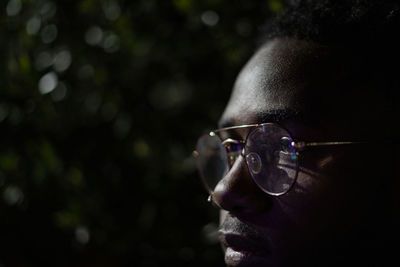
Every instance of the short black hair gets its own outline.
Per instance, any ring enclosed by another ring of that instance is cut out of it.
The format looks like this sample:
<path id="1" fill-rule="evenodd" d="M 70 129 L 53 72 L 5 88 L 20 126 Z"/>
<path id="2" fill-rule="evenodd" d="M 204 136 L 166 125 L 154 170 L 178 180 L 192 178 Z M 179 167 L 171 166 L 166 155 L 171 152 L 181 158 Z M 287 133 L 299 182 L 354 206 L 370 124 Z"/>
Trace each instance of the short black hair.
<path id="1" fill-rule="evenodd" d="M 300 39 L 310 40 L 324 44 L 333 45 L 340 45 L 344 43 L 356 45 L 380 42 L 390 42 L 387 44 L 399 43 L 400 27 L 400 1 L 396 0 L 387 1 L 383 0 L 296 0 L 289 3 L 287 9 L 277 16 L 265 29 L 264 36 L 269 39 L 276 37 L 294 37 Z"/>
<path id="2" fill-rule="evenodd" d="M 293 37 L 297 39 L 313 41 L 323 45 L 346 48 L 358 61 L 358 70 L 362 79 L 370 81 L 370 86 L 378 89 L 385 95 L 393 115 L 397 116 L 399 109 L 397 103 L 397 96 L 400 89 L 400 45 L 400 0 L 292 0 L 284 11 L 265 24 L 261 31 L 260 45 L 272 39 L 282 37 Z"/>

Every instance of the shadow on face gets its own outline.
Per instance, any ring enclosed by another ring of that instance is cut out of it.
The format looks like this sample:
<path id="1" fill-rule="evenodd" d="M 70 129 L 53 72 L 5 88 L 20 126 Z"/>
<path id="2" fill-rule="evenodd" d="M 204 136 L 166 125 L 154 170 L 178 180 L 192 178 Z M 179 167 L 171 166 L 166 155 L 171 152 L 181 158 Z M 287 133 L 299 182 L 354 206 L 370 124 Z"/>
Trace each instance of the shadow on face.
<path id="1" fill-rule="evenodd" d="M 396 163 L 393 146 L 376 140 L 386 140 L 392 133 L 388 111 L 388 101 L 375 85 L 380 83 L 367 78 L 359 57 L 353 56 L 348 51 L 322 46 L 312 42 L 286 38 L 280 38 L 269 41 L 257 51 L 240 73 L 234 87 L 231 98 L 221 119 L 221 126 L 237 125 L 255 123 L 276 122 L 288 130 L 294 139 L 307 142 L 336 141 L 366 141 L 360 145 L 316 148 L 301 152 L 299 161 L 300 170 L 296 184 L 287 194 L 277 197 L 269 196 L 258 188 L 239 159 L 236 165 L 220 182 L 213 195 L 215 203 L 228 212 L 222 227 L 223 240 L 226 233 L 236 233 L 243 236 L 251 236 L 252 242 L 268 244 L 269 250 L 262 258 L 271 265 L 301 266 L 305 265 L 334 266 L 338 264 L 380 261 L 382 254 L 387 248 L 390 234 L 397 235 L 394 231 L 393 208 L 395 202 L 388 188 L 393 188 L 392 183 L 398 175 L 393 170 Z M 230 243 L 224 243 L 229 252 Z M 245 140 L 246 133 L 240 133 Z"/>

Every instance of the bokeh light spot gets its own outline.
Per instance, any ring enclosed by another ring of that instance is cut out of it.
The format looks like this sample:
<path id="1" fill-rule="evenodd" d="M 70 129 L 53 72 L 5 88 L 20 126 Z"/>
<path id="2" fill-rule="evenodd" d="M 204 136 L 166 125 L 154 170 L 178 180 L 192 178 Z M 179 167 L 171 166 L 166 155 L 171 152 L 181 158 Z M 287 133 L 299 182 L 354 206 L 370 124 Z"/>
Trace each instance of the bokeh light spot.
<path id="1" fill-rule="evenodd" d="M 103 41 L 102 46 L 106 52 L 111 53 L 118 51 L 120 46 L 120 40 L 118 36 L 116 34 L 112 33 L 107 33 Z"/>
<path id="2" fill-rule="evenodd" d="M 41 25 L 41 21 L 40 17 L 35 16 L 31 18 L 30 18 L 27 23 L 26 26 L 26 30 L 29 35 L 34 35 L 38 33 L 40 29 Z"/>
<path id="3" fill-rule="evenodd" d="M 201 18 L 202 21 L 205 25 L 210 26 L 215 26 L 219 21 L 219 16 L 215 11 L 209 10 L 202 13 Z"/>
<path id="4" fill-rule="evenodd" d="M 59 82 L 57 86 L 51 93 L 51 94 L 53 101 L 57 102 L 62 100 L 66 97 L 68 89 L 64 82 Z"/>
<path id="5" fill-rule="evenodd" d="M 141 158 L 145 158 L 149 156 L 151 151 L 149 145 L 143 140 L 136 140 L 133 145 L 134 154 L 138 157 Z"/>
<path id="6" fill-rule="evenodd" d="M 52 92 L 56 87 L 58 83 L 58 79 L 57 75 L 53 72 L 50 72 L 46 74 L 39 80 L 39 86 L 38 84 L 39 90 L 39 92 L 42 94 L 46 94 Z"/>
<path id="7" fill-rule="evenodd" d="M 45 51 L 46 52 L 42 52 L 36 57 L 35 62 L 35 66 L 36 70 L 40 71 L 45 69 L 53 64 L 53 60 L 52 56 L 49 52 Z"/>
<path id="8" fill-rule="evenodd" d="M 97 26 L 92 26 L 86 31 L 85 36 L 85 41 L 90 45 L 99 45 L 103 38 L 103 32 L 101 28 Z"/>
<path id="9" fill-rule="evenodd" d="M 269 3 L 269 7 L 272 12 L 277 13 L 283 10 L 284 7 L 282 1 L 278 0 L 271 0 L 267 3 Z"/>
<path id="10" fill-rule="evenodd" d="M 193 5 L 193 1 L 189 0 L 173 0 L 174 4 L 177 9 L 182 11 L 185 12 L 189 12 Z"/>
<path id="11" fill-rule="evenodd" d="M 48 19 L 52 17 L 56 14 L 56 10 L 57 10 L 56 6 L 54 2 L 49 1 L 45 3 L 40 10 L 40 14 L 44 19 Z"/>
<path id="12" fill-rule="evenodd" d="M 71 54 L 68 50 L 63 50 L 59 52 L 58 52 L 54 58 L 54 69 L 59 72 L 62 72 L 68 69 L 71 64 L 72 59 Z"/>
<path id="13" fill-rule="evenodd" d="M 7 5 L 6 8 L 6 12 L 8 16 L 14 16 L 18 15 L 21 10 L 22 6 L 22 4 L 20 0 L 10 0 Z"/>
<path id="14" fill-rule="evenodd" d="M 82 244 L 87 244 L 89 242 L 90 238 L 90 233 L 87 227 L 83 226 L 78 226 L 75 230 L 75 237 L 78 242 Z"/>
<path id="15" fill-rule="evenodd" d="M 43 43 L 46 44 L 52 43 L 57 37 L 58 33 L 58 30 L 56 25 L 52 24 L 44 27 L 41 32 L 41 38 Z"/>
<path id="16" fill-rule="evenodd" d="M 14 205 L 21 204 L 24 198 L 24 195 L 20 188 L 18 186 L 10 185 L 4 190 L 3 194 L 3 198 L 5 202 L 9 205 Z"/>
<path id="17" fill-rule="evenodd" d="M 115 1 L 111 1 L 113 0 L 109 1 L 108 1 L 103 4 L 103 8 L 105 16 L 108 20 L 112 21 L 117 20 L 121 13 L 121 10 L 119 4 Z"/>

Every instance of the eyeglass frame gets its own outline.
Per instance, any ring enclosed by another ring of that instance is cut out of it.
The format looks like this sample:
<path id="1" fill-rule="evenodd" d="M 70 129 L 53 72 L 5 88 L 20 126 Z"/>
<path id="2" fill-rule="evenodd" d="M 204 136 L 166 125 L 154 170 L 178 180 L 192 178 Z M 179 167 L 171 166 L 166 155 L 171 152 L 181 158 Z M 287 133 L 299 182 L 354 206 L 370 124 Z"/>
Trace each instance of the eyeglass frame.
<path id="1" fill-rule="evenodd" d="M 247 124 L 235 126 L 226 127 L 213 130 L 207 134 L 211 136 L 216 136 L 220 132 L 228 131 L 232 130 L 249 128 L 256 128 L 261 126 L 272 125 L 276 126 L 286 131 L 292 139 L 291 144 L 295 150 L 296 157 L 296 172 L 293 183 L 285 191 L 278 193 L 269 192 L 264 189 L 255 182 L 253 176 L 251 176 L 253 180 L 260 189 L 267 194 L 273 196 L 281 196 L 289 192 L 294 185 L 296 184 L 299 171 L 299 160 L 300 152 L 304 151 L 306 148 L 313 147 L 330 146 L 343 145 L 360 144 L 365 142 L 349 141 L 336 141 L 316 142 L 294 141 L 290 132 L 284 127 L 276 123 L 271 122 L 252 124 Z M 226 144 L 234 143 L 235 144 L 243 144 L 243 148 L 241 150 L 240 155 L 245 158 L 245 148 L 249 135 L 252 133 L 253 129 L 247 133 L 247 134 L 245 139 L 238 140 L 230 138 L 227 138 L 223 140 L 218 136 L 221 140 L 222 145 L 227 149 L 228 146 Z M 209 193 L 212 194 L 213 189 L 212 191 L 200 171 L 200 175 L 203 183 Z M 195 149 L 193 155 L 196 159 L 199 155 L 198 153 Z M 245 160 L 248 171 L 249 171 L 249 167 L 247 162 Z M 225 176 L 220 178 L 222 180 Z M 229 172 L 231 168 L 229 168 L 228 171 Z"/>

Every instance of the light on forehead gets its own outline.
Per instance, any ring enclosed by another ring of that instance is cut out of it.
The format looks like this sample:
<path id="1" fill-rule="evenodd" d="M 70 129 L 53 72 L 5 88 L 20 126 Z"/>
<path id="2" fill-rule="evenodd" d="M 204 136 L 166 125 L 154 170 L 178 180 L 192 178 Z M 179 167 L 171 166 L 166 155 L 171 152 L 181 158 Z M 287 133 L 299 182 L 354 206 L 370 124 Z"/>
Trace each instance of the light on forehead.
<path id="1" fill-rule="evenodd" d="M 256 124 L 269 122 L 274 123 L 284 120 L 292 120 L 303 121 L 303 115 L 300 110 L 292 109 L 286 108 L 288 109 L 278 109 L 268 110 L 264 112 L 259 112 L 256 114 L 254 114 L 254 118 L 250 121 L 243 122 L 234 120 L 236 118 L 230 119 L 232 118 L 222 118 L 219 124 L 220 129 L 225 129 L 234 128 L 251 126 Z M 241 126 L 234 126 L 239 125 Z"/>
<path id="2" fill-rule="evenodd" d="M 333 110 L 352 110 L 355 104 L 343 106 L 339 109 L 337 104 L 341 96 L 337 91 L 350 88 L 348 77 L 343 76 L 343 61 L 331 53 L 331 49 L 312 42 L 293 39 L 285 39 L 280 38 L 269 41 L 266 45 L 259 49 L 242 70 L 235 84 L 232 94 L 219 125 L 221 128 L 236 125 L 269 122 L 281 122 L 285 120 L 289 120 L 312 126 L 323 124 L 327 125 L 329 117 Z"/>

